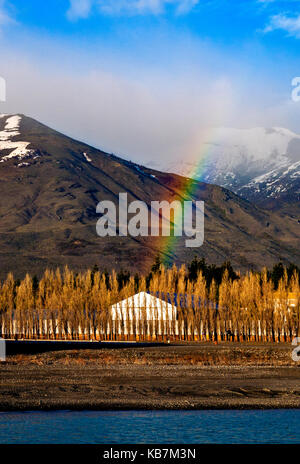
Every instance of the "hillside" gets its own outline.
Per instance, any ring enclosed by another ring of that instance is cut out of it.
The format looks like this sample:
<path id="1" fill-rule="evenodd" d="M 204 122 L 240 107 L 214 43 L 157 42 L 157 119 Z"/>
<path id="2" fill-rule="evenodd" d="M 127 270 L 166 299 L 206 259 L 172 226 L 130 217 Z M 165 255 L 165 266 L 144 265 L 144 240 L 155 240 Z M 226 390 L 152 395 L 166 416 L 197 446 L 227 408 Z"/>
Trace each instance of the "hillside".
<path id="1" fill-rule="evenodd" d="M 165 239 L 145 237 L 119 237 L 101 238 L 96 235 L 96 222 L 99 217 L 96 213 L 97 202 L 105 199 L 112 200 L 116 203 L 120 192 L 127 192 L 129 201 L 136 199 L 143 200 L 149 205 L 152 200 L 190 199 L 182 194 L 187 179 L 178 175 L 158 171 L 140 166 L 99 150 L 61 134 L 32 119 L 22 115 L 0 115 L 0 242 L 1 278 L 10 270 L 20 277 L 27 271 L 40 274 L 46 266 L 54 267 L 68 264 L 77 271 L 96 264 L 101 268 L 129 268 L 134 271 L 148 269 L 159 251 L 167 263 L 181 263 L 190 260 L 195 256 L 204 257 L 210 262 L 220 263 L 230 259 L 236 267 L 243 270 L 272 264 L 280 260 L 300 264 L 300 243 L 299 224 L 297 219 L 264 210 L 224 188 L 194 180 L 193 199 L 205 200 L 205 244 L 197 249 L 184 247 L 185 237 L 176 240 L 175 246 L 166 254 Z"/>

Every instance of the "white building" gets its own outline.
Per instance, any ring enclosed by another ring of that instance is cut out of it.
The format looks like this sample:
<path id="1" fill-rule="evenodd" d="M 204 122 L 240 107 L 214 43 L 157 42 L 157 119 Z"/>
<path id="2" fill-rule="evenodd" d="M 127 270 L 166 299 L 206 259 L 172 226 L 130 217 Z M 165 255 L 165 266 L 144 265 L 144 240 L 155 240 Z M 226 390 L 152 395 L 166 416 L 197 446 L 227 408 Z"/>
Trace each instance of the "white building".
<path id="1" fill-rule="evenodd" d="M 140 335 L 151 337 L 159 338 L 163 335 L 178 335 L 177 307 L 164 300 L 154 296 L 145 292 L 141 292 L 111 306 L 111 310 L 112 329 L 116 336 L 123 334 L 129 337 L 135 338 Z"/>

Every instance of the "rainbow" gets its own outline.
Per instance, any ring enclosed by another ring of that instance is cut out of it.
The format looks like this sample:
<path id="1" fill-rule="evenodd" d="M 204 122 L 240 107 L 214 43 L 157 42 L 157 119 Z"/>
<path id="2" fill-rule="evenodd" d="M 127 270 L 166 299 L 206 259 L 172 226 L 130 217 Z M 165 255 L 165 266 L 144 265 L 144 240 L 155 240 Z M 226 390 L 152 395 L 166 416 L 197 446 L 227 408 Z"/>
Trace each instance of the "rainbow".
<path id="1" fill-rule="evenodd" d="M 192 200 L 194 195 L 197 190 L 198 186 L 198 181 L 203 179 L 203 176 L 206 171 L 206 163 L 209 158 L 211 151 L 211 145 L 207 143 L 203 143 L 201 153 L 197 157 L 197 161 L 196 168 L 193 168 L 183 182 L 182 186 L 178 192 L 179 197 L 183 200 Z M 171 257 L 179 238 L 173 235 L 167 237 L 162 237 L 161 248 L 160 248 L 162 263 L 167 267 L 170 263 Z M 212 135 L 211 131 L 203 140 L 212 140 Z M 183 219 L 175 215 L 174 220 L 174 224 L 176 224 L 176 221 Z"/>

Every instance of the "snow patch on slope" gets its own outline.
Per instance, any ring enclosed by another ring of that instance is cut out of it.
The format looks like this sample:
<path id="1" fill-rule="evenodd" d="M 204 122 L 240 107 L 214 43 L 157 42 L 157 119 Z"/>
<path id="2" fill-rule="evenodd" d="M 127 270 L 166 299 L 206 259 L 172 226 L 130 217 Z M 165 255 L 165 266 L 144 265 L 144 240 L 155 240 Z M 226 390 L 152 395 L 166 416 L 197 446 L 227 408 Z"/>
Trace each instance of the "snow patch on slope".
<path id="1" fill-rule="evenodd" d="M 10 154 L 3 156 L 0 160 L 0 164 L 11 159 L 16 158 L 20 160 L 29 157 L 36 152 L 27 148 L 30 142 L 20 141 L 13 141 L 12 139 L 20 136 L 20 125 L 22 118 L 20 115 L 9 116 L 1 113 L 0 118 L 2 119 L 6 117 L 5 125 L 4 130 L 0 131 L 0 155 L 2 150 L 10 150 Z"/>
<path id="2" fill-rule="evenodd" d="M 92 161 L 92 159 L 87 155 L 88 154 L 84 152 L 83 155 L 85 158 L 87 162 L 91 163 Z"/>

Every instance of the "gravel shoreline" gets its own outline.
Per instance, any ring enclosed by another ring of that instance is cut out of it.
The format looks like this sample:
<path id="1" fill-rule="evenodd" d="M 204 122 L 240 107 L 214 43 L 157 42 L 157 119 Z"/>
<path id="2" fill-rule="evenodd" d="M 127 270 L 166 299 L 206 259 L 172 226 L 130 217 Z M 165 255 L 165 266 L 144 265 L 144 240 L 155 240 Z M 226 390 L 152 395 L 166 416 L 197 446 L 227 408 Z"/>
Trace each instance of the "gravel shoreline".
<path id="1" fill-rule="evenodd" d="M 51 410 L 137 410 L 180 409 L 184 410 L 199 409 L 251 409 L 300 408 L 300 366 L 292 361 L 290 356 L 291 348 L 285 345 L 247 345 L 243 344 L 214 346 L 210 344 L 194 345 L 104 350 L 57 352 L 9 356 L 6 363 L 0 363 L 0 411 Z"/>

